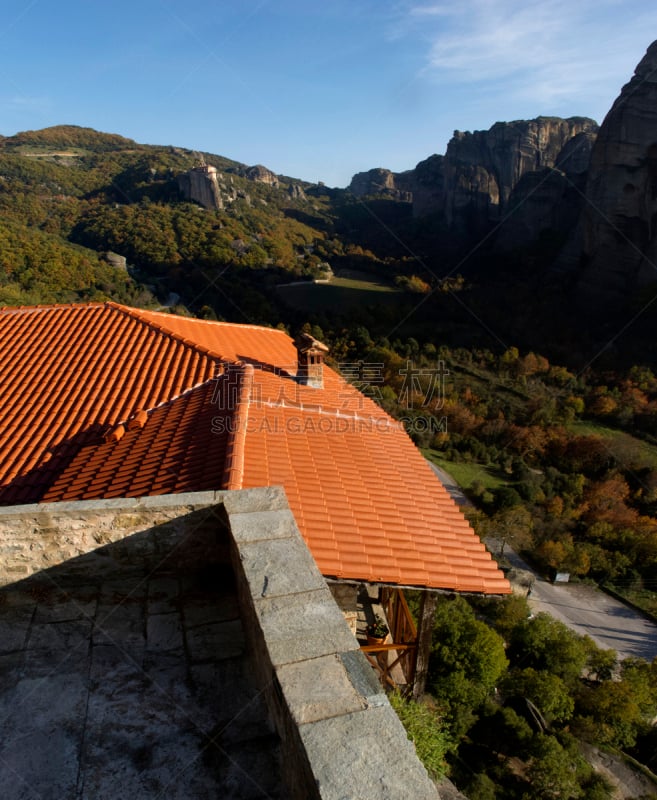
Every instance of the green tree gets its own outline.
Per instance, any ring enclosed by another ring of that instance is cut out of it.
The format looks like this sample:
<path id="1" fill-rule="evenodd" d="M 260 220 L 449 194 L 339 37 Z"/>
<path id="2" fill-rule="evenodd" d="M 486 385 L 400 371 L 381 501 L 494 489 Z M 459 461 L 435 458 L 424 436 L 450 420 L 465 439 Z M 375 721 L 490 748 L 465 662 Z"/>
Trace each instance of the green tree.
<path id="1" fill-rule="evenodd" d="M 513 631 L 508 650 L 508 654 L 512 664 L 521 668 L 531 667 L 536 670 L 545 670 L 560 677 L 570 688 L 578 681 L 587 662 L 588 648 L 585 640 L 573 632 L 562 623 L 541 612 L 533 618 L 523 622 Z"/>
<path id="2" fill-rule="evenodd" d="M 558 676 L 545 671 L 538 671 L 530 667 L 523 670 L 514 670 L 507 675 L 502 685 L 503 692 L 509 696 L 518 696 L 531 701 L 539 710 L 548 722 L 567 722 L 571 717 L 574 710 L 574 702 L 564 681 Z"/>
<path id="3" fill-rule="evenodd" d="M 587 666 L 590 677 L 598 681 L 611 680 L 617 664 L 617 653 L 613 650 L 608 650 L 597 647 L 593 641 L 590 639 L 588 643 L 589 651 L 587 662 Z"/>
<path id="4" fill-rule="evenodd" d="M 538 734 L 534 737 L 533 754 L 527 768 L 527 776 L 531 785 L 531 792 L 525 795 L 526 800 L 576 800 L 585 794 L 581 784 L 582 773 L 584 765 L 581 759 L 566 750 L 552 735 Z"/>
<path id="5" fill-rule="evenodd" d="M 574 730 L 584 738 L 597 743 L 625 748 L 633 746 L 644 722 L 640 706 L 634 697 L 632 688 L 628 683 L 611 681 L 606 681 L 596 686 L 582 688 L 577 697 L 577 718 L 574 724 Z"/>
<path id="6" fill-rule="evenodd" d="M 494 781 L 484 773 L 476 773 L 472 778 L 465 788 L 467 792 L 467 797 L 471 800 L 494 800 L 497 796 L 496 785 Z"/>
<path id="7" fill-rule="evenodd" d="M 485 522 L 482 533 L 488 537 L 494 537 L 501 541 L 500 557 L 504 557 L 504 549 L 507 544 L 520 549 L 529 545 L 531 541 L 531 534 L 533 525 L 531 512 L 523 505 L 513 505 L 509 507 L 505 507 L 495 513 L 490 519 Z M 499 493 L 495 497 L 499 499 Z"/>
<path id="8" fill-rule="evenodd" d="M 472 711 L 477 708 L 496 685 L 508 664 L 504 648 L 504 642 L 498 634 L 483 622 L 476 618 L 473 611 L 464 598 L 458 596 L 452 600 L 444 600 L 437 606 L 429 671 L 429 683 L 435 696 L 449 709 L 452 720 L 456 720 L 456 709 Z M 463 726 L 467 718 L 466 714 L 461 717 Z"/>

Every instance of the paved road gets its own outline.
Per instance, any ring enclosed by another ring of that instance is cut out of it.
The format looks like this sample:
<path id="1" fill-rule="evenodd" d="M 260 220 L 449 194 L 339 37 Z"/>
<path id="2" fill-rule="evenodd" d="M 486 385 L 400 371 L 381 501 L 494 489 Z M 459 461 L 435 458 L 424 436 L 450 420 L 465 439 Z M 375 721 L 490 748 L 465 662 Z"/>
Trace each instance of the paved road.
<path id="1" fill-rule="evenodd" d="M 545 612 L 560 620 L 581 635 L 588 635 L 600 648 L 616 650 L 620 659 L 630 656 L 638 656 L 650 661 L 657 656 L 657 626 L 632 609 L 592 586 L 567 583 L 553 584 L 536 575 L 526 563 L 507 546 L 504 551 L 510 563 L 518 569 L 526 570 L 534 575 L 534 582 L 529 601 L 530 607 L 534 613 Z"/>
<path id="2" fill-rule="evenodd" d="M 627 606 L 594 587 L 577 584 L 553 584 L 541 578 L 514 552 L 507 546 L 504 553 L 514 567 L 531 573 L 534 581 L 529 601 L 530 607 L 534 613 L 545 612 L 558 619 L 581 635 L 588 635 L 600 648 L 616 650 L 620 659 L 632 656 L 643 658 L 650 661 L 657 656 L 657 626 Z M 435 464 L 431 464 L 433 469 L 452 497 L 461 506 L 471 504 L 453 477 Z M 494 552 L 496 542 L 486 542 Z"/>

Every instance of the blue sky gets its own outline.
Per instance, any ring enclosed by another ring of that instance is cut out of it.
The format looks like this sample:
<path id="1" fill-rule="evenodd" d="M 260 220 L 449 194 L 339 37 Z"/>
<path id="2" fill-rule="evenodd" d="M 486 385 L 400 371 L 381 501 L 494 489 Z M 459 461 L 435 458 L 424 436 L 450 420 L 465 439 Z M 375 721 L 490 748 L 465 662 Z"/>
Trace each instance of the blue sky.
<path id="1" fill-rule="evenodd" d="M 651 0 L 381 0 L 131 0 L 15 0 L 5 5 L 0 24 L 0 132 L 3 136 L 57 124 L 74 124 L 120 134 L 148 144 L 171 144 L 220 154 L 250 164 L 261 163 L 278 173 L 345 187 L 354 172 L 382 166 L 395 170 L 408 169 L 432 153 L 443 153 L 454 130 L 485 129 L 497 121 L 548 115 L 603 117 L 657 32 L 657 3 Z"/>

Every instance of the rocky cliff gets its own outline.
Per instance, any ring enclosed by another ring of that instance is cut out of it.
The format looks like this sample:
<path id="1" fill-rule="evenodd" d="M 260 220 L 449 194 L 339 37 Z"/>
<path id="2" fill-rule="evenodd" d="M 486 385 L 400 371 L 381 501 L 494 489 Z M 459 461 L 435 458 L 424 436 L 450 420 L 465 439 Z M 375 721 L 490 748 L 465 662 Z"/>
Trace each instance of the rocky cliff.
<path id="1" fill-rule="evenodd" d="M 375 168 L 354 175 L 349 186 L 348 190 L 357 197 L 373 195 L 381 195 L 391 197 L 402 202 L 412 202 L 414 186 L 412 170 L 401 173 L 395 173 L 387 169 Z"/>
<path id="2" fill-rule="evenodd" d="M 489 130 L 466 133 L 456 131 L 447 148 L 445 159 L 445 217 L 450 228 L 479 234 L 501 219 L 508 207 L 512 193 L 524 176 L 555 167 L 559 161 L 564 169 L 570 162 L 579 165 L 580 159 L 575 158 L 579 151 L 587 149 L 581 135 L 593 135 L 597 129 L 596 122 L 586 118 L 568 118 L 540 117 L 534 120 L 495 124 Z M 579 134 L 581 145 L 567 157 L 563 155 L 564 148 Z M 550 181 L 550 188 L 555 189 L 555 181 Z"/>
<path id="3" fill-rule="evenodd" d="M 592 152 L 586 185 L 586 200 L 574 241 L 568 254 L 571 268 L 581 268 L 580 283 L 586 290 L 609 295 L 624 293 L 657 280 L 657 40 L 648 49 L 630 82 L 626 84 L 604 120 Z"/>
<path id="4" fill-rule="evenodd" d="M 433 155 L 423 161 L 418 163 L 412 172 L 413 214 L 417 217 L 423 217 L 437 210 L 442 212 L 445 200 L 445 176 L 444 155 Z"/>
<path id="5" fill-rule="evenodd" d="M 541 236 L 546 237 L 555 245 L 566 240 L 577 224 L 582 207 L 587 171 L 592 149 L 596 136 L 595 131 L 585 131 L 577 134 L 566 142 L 556 159 L 554 166 L 526 172 L 520 178 L 511 191 L 495 239 L 497 250 L 508 250 L 530 246 L 538 241 Z"/>
<path id="6" fill-rule="evenodd" d="M 577 209 L 565 215 L 557 207 L 564 198 L 570 181 L 585 172 L 598 125 L 589 118 L 568 118 L 540 117 L 530 121 L 498 122 L 486 131 L 464 132 L 456 131 L 447 148 L 445 156 L 435 155 L 418 164 L 414 170 L 398 173 L 379 168 L 355 174 L 348 189 L 357 196 L 377 194 L 412 202 L 415 217 L 436 213 L 443 215 L 449 229 L 462 234 L 483 234 L 502 219 L 507 209 L 524 207 L 524 217 L 518 243 L 514 239 L 511 226 L 507 224 L 504 239 L 507 246 L 513 246 L 534 236 L 546 225 L 572 226 L 577 216 Z M 531 197 L 540 217 L 535 223 L 525 200 Z M 550 173 L 558 169 L 565 181 Z M 539 188 L 541 197 L 534 197 Z"/>
<path id="7" fill-rule="evenodd" d="M 178 187 L 185 198 L 198 203 L 208 209 L 223 209 L 223 201 L 217 178 L 217 171 L 215 167 L 206 165 L 201 165 L 179 175 L 177 179 Z"/>
<path id="8" fill-rule="evenodd" d="M 245 169 L 243 174 L 248 179 L 258 183 L 262 183 L 275 188 L 279 188 L 279 179 L 277 175 L 267 168 L 262 165 L 255 165 Z"/>

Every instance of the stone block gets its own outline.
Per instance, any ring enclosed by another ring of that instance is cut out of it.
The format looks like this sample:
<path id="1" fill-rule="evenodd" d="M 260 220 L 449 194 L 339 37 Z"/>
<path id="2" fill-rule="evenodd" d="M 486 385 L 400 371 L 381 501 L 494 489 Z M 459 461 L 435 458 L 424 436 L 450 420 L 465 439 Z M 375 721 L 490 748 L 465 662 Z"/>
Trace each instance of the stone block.
<path id="1" fill-rule="evenodd" d="M 93 646 L 91 653 L 91 664 L 89 672 L 92 688 L 98 691 L 99 687 L 108 686 L 112 692 L 116 684 L 127 685 L 133 680 L 133 675 L 142 675 L 142 665 L 144 658 L 144 641 L 142 636 L 141 646 L 135 647 L 127 646 L 125 642 L 115 643 L 105 643 Z"/>
<path id="2" fill-rule="evenodd" d="M 50 653 L 61 652 L 67 652 L 78 648 L 87 649 L 92 627 L 92 619 L 79 619 L 74 621 L 57 622 L 40 624 L 33 624 L 30 629 L 30 634 L 26 649 L 30 650 L 41 649 L 46 650 Z"/>
<path id="3" fill-rule="evenodd" d="M 340 583 L 330 582 L 328 586 L 335 601 L 343 612 L 353 612 L 357 610 L 358 584 Z"/>
<path id="4" fill-rule="evenodd" d="M 258 598 L 255 602 L 255 611 L 268 648 L 271 661 L 274 666 L 318 657 L 332 653 L 359 649 L 358 643 L 351 633 L 328 590 L 324 589 L 272 598 Z"/>
<path id="5" fill-rule="evenodd" d="M 368 707 L 387 705 L 388 701 L 384 691 L 372 667 L 360 650 L 339 653 L 339 657 L 355 690 L 366 700 Z"/>
<path id="6" fill-rule="evenodd" d="M 277 670 L 277 677 L 285 698 L 289 711 L 297 725 L 363 710 L 367 705 L 364 699 L 355 689 L 339 656 L 334 654 L 315 659 L 284 665 Z"/>
<path id="7" fill-rule="evenodd" d="M 113 606 L 99 606 L 96 617 L 92 636 L 94 646 L 101 645 L 114 645 L 130 651 L 142 651 L 145 645 L 144 634 L 144 615 L 141 606 L 137 604 L 128 604 Z"/>
<path id="8" fill-rule="evenodd" d="M 9 653 L 18 651 L 22 649 L 24 645 L 33 614 L 33 605 L 25 605 L 12 608 L 2 607 L 3 612 L 0 618 L 0 653 Z"/>
<path id="9" fill-rule="evenodd" d="M 381 707 L 304 724 L 299 727 L 300 736 L 313 770 L 322 800 L 343 800 L 347 798 L 376 798 L 380 800 L 439 800 L 438 791 L 415 754 L 415 750 L 399 720 L 390 706 Z"/>
<path id="10" fill-rule="evenodd" d="M 82 619 L 89 619 L 93 617 L 96 609 L 96 598 L 87 593 L 84 597 L 80 596 L 67 598 L 57 597 L 50 603 L 40 603 L 36 609 L 35 622 L 39 623 L 46 622 L 60 622 L 77 620 Z"/>
<path id="11" fill-rule="evenodd" d="M 165 651 L 182 649 L 183 643 L 180 615 L 176 613 L 168 614 L 149 615 L 147 622 L 147 650 L 152 651 Z"/>
<path id="12" fill-rule="evenodd" d="M 288 501 L 283 488 L 279 486 L 270 486 L 261 488 L 226 492 L 222 497 L 223 504 L 229 516 L 245 513 L 251 513 L 259 511 L 269 511 L 289 509 Z"/>
<path id="13" fill-rule="evenodd" d="M 230 525 L 234 540 L 239 546 L 246 542 L 288 537 L 298 535 L 298 531 L 294 517 L 289 509 L 278 509 L 236 514 L 230 516 Z"/>
<path id="14" fill-rule="evenodd" d="M 235 657 L 243 654 L 245 649 L 245 641 L 241 621 L 233 620 L 190 628 L 185 631 L 185 635 L 190 661 L 194 663 Z"/>
<path id="15" fill-rule="evenodd" d="M 0 748 L 0 783 L 3 800 L 22 800 L 29 797 L 75 797 L 79 767 L 79 737 L 77 733 L 77 721 L 84 716 L 87 699 L 87 690 L 83 675 L 58 674 L 53 663 L 47 681 L 43 677 L 22 679 L 12 691 L 0 699 L 0 717 L 3 721 Z"/>
<path id="16" fill-rule="evenodd" d="M 148 612 L 152 614 L 167 613 L 176 611 L 179 603 L 179 581 L 175 578 L 169 578 L 163 577 L 150 580 L 148 584 Z"/>
<path id="17" fill-rule="evenodd" d="M 308 549 L 298 535 L 290 538 L 244 543 L 240 548 L 240 556 L 244 573 L 250 585 L 252 593 L 261 597 L 273 597 L 325 588 L 326 584 Z"/>

